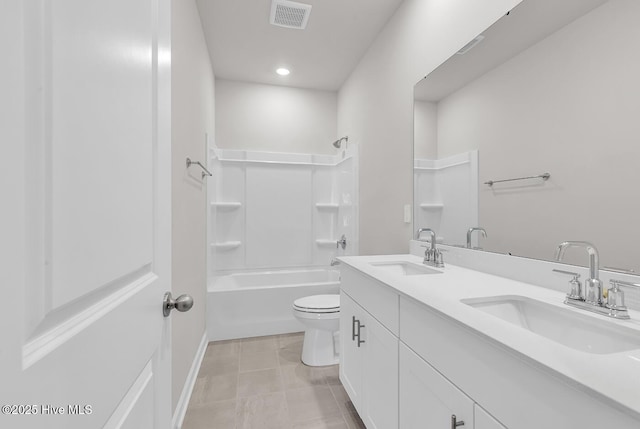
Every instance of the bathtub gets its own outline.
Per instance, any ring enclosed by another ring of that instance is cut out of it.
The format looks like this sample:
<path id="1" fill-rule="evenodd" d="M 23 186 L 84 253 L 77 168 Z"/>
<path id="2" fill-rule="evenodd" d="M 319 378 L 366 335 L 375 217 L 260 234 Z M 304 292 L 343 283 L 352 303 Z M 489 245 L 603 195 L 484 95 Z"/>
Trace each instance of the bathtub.
<path id="1" fill-rule="evenodd" d="M 305 327 L 294 318 L 292 311 L 293 301 L 301 297 L 312 295 L 339 293 L 339 271 L 327 268 L 305 268 L 231 273 L 220 275 L 210 279 L 207 290 L 207 328 L 210 341 L 287 333 L 303 331 Z"/>

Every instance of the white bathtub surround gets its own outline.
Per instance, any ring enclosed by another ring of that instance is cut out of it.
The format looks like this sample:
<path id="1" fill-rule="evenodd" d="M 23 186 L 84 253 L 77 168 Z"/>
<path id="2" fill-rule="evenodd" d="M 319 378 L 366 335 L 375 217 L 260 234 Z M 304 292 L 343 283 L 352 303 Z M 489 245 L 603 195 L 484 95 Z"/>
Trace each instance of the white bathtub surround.
<path id="1" fill-rule="evenodd" d="M 209 182 L 208 310 L 207 327 L 211 340 L 216 340 L 303 331 L 305 327 L 294 318 L 291 307 L 294 300 L 309 295 L 338 293 L 339 281 L 337 271 L 331 270 L 329 264 L 335 256 L 357 254 L 357 166 L 357 145 L 350 142 L 347 148 L 339 150 L 336 155 L 317 155 L 212 149 L 210 163 L 214 175 Z M 347 241 L 346 249 L 336 246 L 343 233 Z"/>
<path id="2" fill-rule="evenodd" d="M 464 244 L 466 239 L 466 231 L 469 225 L 478 225 L 478 162 L 479 156 L 478 151 L 471 151 L 441 159 L 414 159 L 414 224 L 416 228 L 427 227 L 434 229 L 438 234 L 438 238 L 447 242 Z"/>
<path id="3" fill-rule="evenodd" d="M 212 149 L 210 165 L 215 173 L 209 184 L 210 211 L 209 216 L 209 277 L 215 276 L 217 272 L 226 270 L 269 269 L 287 267 L 326 266 L 335 255 L 357 254 L 357 158 L 357 145 L 350 143 L 348 149 L 336 155 L 318 155 L 258 152 Z M 342 234 L 346 236 L 348 245 L 344 251 L 335 247 Z"/>
<path id="4" fill-rule="evenodd" d="M 292 305 L 295 300 L 310 295 L 339 293 L 339 271 L 325 267 L 297 268 L 265 271 L 261 270 L 221 273 L 209 281 L 207 297 L 207 327 L 210 341 L 305 331 L 305 327 L 293 316 Z"/>
<path id="5" fill-rule="evenodd" d="M 426 361 L 440 372 L 439 379 L 471 399 L 471 411 L 476 406 L 485 410 L 505 426 L 511 428 L 559 427 L 637 427 L 640 422 L 640 390 L 637 378 L 640 365 L 640 308 L 629 300 L 631 320 L 625 321 L 611 319 L 569 307 L 563 304 L 568 279 L 551 273 L 552 268 L 568 266 L 439 245 L 445 252 L 445 266 L 439 274 L 419 275 L 400 275 L 392 270 L 371 264 L 397 261 L 422 265 L 422 243 L 412 242 L 413 255 L 396 255 L 349 257 L 342 258 L 343 290 L 354 295 L 365 281 L 396 296 L 392 309 L 400 307 L 399 318 L 386 321 L 378 315 L 378 319 L 396 336 L 400 346 L 400 400 L 408 390 L 418 388 L 402 367 Z M 631 346 L 616 350 L 596 349 L 589 353 L 537 334 L 472 306 L 473 300 L 507 295 L 522 297 L 542 302 L 555 311 L 586 318 L 597 326 L 609 327 L 614 332 L 636 332 L 631 337 Z M 359 304 L 374 311 L 383 304 L 368 294 L 361 294 Z M 454 265 L 459 262 L 480 267 L 485 271 L 502 272 L 509 278 Z M 601 272 L 604 281 L 610 277 L 632 280 L 629 276 Z M 407 409 L 411 403 L 401 400 Z M 404 416 L 400 406 L 400 422 Z M 413 359 L 407 356 L 415 351 Z"/>

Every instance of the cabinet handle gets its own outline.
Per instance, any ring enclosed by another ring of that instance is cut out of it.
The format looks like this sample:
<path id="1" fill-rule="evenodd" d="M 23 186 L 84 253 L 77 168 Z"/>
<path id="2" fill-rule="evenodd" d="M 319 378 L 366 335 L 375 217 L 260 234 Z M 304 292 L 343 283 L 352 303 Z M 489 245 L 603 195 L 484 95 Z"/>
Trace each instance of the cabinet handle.
<path id="1" fill-rule="evenodd" d="M 457 421 L 456 415 L 451 415 L 451 429 L 454 429 L 465 424 L 464 421 Z"/>
<path id="2" fill-rule="evenodd" d="M 352 341 L 355 341 L 356 337 L 356 333 L 355 328 L 356 320 L 355 316 L 352 316 Z"/>
<path id="3" fill-rule="evenodd" d="M 357 346 L 360 347 L 361 345 L 361 344 L 365 343 L 365 341 L 360 339 L 361 332 L 361 328 L 365 327 L 366 326 L 362 324 L 361 325 L 358 319 L 358 331 L 357 335 L 358 341 Z"/>

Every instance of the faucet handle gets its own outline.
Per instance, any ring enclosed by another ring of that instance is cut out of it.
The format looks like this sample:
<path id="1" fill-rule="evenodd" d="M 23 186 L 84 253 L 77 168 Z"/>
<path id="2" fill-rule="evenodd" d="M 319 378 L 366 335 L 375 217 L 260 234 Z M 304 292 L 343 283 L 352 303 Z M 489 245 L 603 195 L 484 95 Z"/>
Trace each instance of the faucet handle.
<path id="1" fill-rule="evenodd" d="M 554 269 L 551 271 L 561 274 L 573 276 L 573 277 L 569 282 L 569 290 L 567 293 L 567 298 L 574 300 L 583 300 L 584 298 L 582 295 L 582 286 L 579 280 L 581 274 L 577 273 L 558 269 Z"/>
<path id="2" fill-rule="evenodd" d="M 621 285 L 626 286 L 639 287 L 640 285 L 633 283 L 619 280 L 611 279 L 609 283 L 613 286 L 607 290 L 607 301 L 605 305 L 610 311 L 609 315 L 613 317 L 627 319 L 629 318 L 627 308 L 624 301 L 624 292 L 618 287 Z"/>

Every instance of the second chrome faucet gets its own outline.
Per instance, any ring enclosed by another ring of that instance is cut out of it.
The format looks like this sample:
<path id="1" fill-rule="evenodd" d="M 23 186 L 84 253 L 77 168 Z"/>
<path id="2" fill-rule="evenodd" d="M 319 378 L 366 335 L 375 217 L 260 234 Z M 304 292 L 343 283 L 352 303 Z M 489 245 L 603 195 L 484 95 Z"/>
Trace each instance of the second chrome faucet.
<path id="1" fill-rule="evenodd" d="M 620 319 L 629 319 L 629 315 L 626 307 L 624 304 L 624 294 L 619 285 L 634 286 L 638 285 L 616 280 L 611 280 L 612 287 L 605 292 L 603 289 L 601 280 L 599 278 L 599 255 L 595 246 L 589 242 L 579 241 L 566 241 L 559 244 L 556 250 L 556 260 L 560 262 L 563 258 L 567 249 L 571 247 L 581 248 L 585 249 L 589 256 L 589 278 L 585 280 L 583 289 L 579 281 L 579 274 L 561 270 L 553 270 L 562 274 L 572 275 L 573 279 L 570 282 L 570 289 L 565 300 L 565 304 L 612 317 Z"/>
<path id="2" fill-rule="evenodd" d="M 436 232 L 429 228 L 421 228 L 417 230 L 416 236 L 416 240 L 420 240 L 421 233 L 426 232 L 430 234 L 430 248 L 425 249 L 425 256 L 423 262 L 426 265 L 430 265 L 439 268 L 443 268 L 444 266 L 443 257 L 442 253 L 436 246 Z"/>

